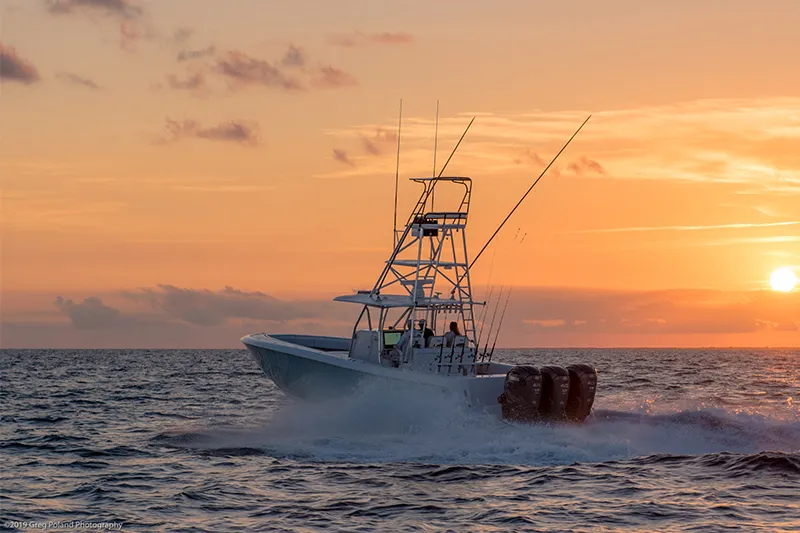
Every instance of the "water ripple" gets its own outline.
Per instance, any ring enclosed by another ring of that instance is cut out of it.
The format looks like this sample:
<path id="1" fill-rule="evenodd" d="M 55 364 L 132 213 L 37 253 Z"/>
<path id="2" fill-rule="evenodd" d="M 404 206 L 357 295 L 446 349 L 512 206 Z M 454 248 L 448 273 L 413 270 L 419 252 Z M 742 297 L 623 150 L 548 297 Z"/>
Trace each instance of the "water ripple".
<path id="1" fill-rule="evenodd" d="M 129 531 L 159 532 L 252 531 L 614 531 L 800 531 L 800 389 L 800 352 L 793 350 L 583 350 L 507 351 L 500 358 L 517 362 L 590 362 L 599 368 L 600 384 L 595 417 L 582 427 L 523 427 L 463 412 L 434 397 L 405 398 L 382 390 L 349 400 L 306 405 L 289 401 L 271 385 L 244 351 L 0 350 L 1 399 L 0 428 L 0 503 L 4 521 L 118 521 Z"/>

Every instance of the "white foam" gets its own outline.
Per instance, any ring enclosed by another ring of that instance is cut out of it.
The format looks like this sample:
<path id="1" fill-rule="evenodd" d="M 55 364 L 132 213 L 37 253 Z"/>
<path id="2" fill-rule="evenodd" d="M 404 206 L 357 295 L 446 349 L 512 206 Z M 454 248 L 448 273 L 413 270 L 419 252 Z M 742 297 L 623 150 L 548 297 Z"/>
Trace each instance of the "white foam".
<path id="1" fill-rule="evenodd" d="M 800 421 L 781 421 L 757 415 L 706 409 L 683 410 L 669 414 L 652 415 L 617 411 L 599 411 L 597 417 L 583 425 L 533 426 L 510 424 L 492 416 L 453 406 L 453 400 L 433 391 L 406 391 L 381 385 L 367 388 L 355 396 L 318 403 L 287 402 L 255 427 L 203 430 L 203 440 L 192 445 L 205 448 L 257 448 L 274 457 L 327 461 L 368 462 L 416 462 L 442 464 L 512 464 L 535 465 L 621 460 L 654 454 L 689 455 L 720 452 L 756 453 L 762 451 L 800 452 Z"/>

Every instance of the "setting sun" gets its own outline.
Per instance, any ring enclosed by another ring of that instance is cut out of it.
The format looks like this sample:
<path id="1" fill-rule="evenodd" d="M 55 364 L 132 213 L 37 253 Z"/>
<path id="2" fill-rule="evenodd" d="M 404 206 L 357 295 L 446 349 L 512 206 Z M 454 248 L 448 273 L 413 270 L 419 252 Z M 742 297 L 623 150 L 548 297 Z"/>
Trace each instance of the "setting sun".
<path id="1" fill-rule="evenodd" d="M 770 286 L 774 291 L 788 292 L 792 291 L 799 281 L 793 270 L 787 267 L 782 267 L 775 270 L 770 277 Z"/>

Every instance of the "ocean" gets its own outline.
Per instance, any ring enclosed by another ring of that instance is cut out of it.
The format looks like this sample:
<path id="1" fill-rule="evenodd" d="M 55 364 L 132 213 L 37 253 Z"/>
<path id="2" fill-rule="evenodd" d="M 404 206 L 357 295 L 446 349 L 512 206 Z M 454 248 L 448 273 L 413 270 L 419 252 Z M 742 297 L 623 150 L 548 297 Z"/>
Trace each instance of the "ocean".
<path id="1" fill-rule="evenodd" d="M 276 531 L 470 531 L 605 532 L 609 531 L 800 532 L 800 350 L 532 349 L 497 351 L 497 360 L 538 365 L 586 362 L 598 368 L 599 379 L 594 418 L 581 426 L 518 426 L 470 412 L 437 395 L 404 395 L 392 390 L 367 388 L 356 396 L 317 403 L 292 402 L 276 389 L 245 350 L 0 350 L 0 521 L 6 530 L 56 529 L 161 532 Z"/>

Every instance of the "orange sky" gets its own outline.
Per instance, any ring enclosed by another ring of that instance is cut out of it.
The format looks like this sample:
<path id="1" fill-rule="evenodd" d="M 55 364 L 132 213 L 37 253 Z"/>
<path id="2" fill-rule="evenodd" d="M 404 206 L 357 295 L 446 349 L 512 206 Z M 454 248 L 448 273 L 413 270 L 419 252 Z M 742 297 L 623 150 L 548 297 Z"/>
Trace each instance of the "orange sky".
<path id="1" fill-rule="evenodd" d="M 477 118 L 447 172 L 475 180 L 468 240 L 474 254 L 586 114 L 594 117 L 514 217 L 472 275 L 478 298 L 483 296 L 488 278 L 517 287 L 499 346 L 800 346 L 800 290 L 780 294 L 769 290 L 769 273 L 784 265 L 800 270 L 800 71 L 796 66 L 800 3 L 784 1 L 564 2 L 298 1 L 271 8 L 261 1 L 1 0 L 0 160 L 2 264 L 0 347 L 101 346 L 210 347 L 237 346 L 240 335 L 257 330 L 348 335 L 357 309 L 329 298 L 372 285 L 390 249 L 398 102 L 404 98 L 401 177 L 431 174 L 436 100 L 440 100 L 438 159 L 440 166 L 472 116 Z M 400 211 L 405 215 L 416 199 L 416 187 L 401 180 Z M 516 229 L 529 234 L 522 246 L 511 243 Z"/>

